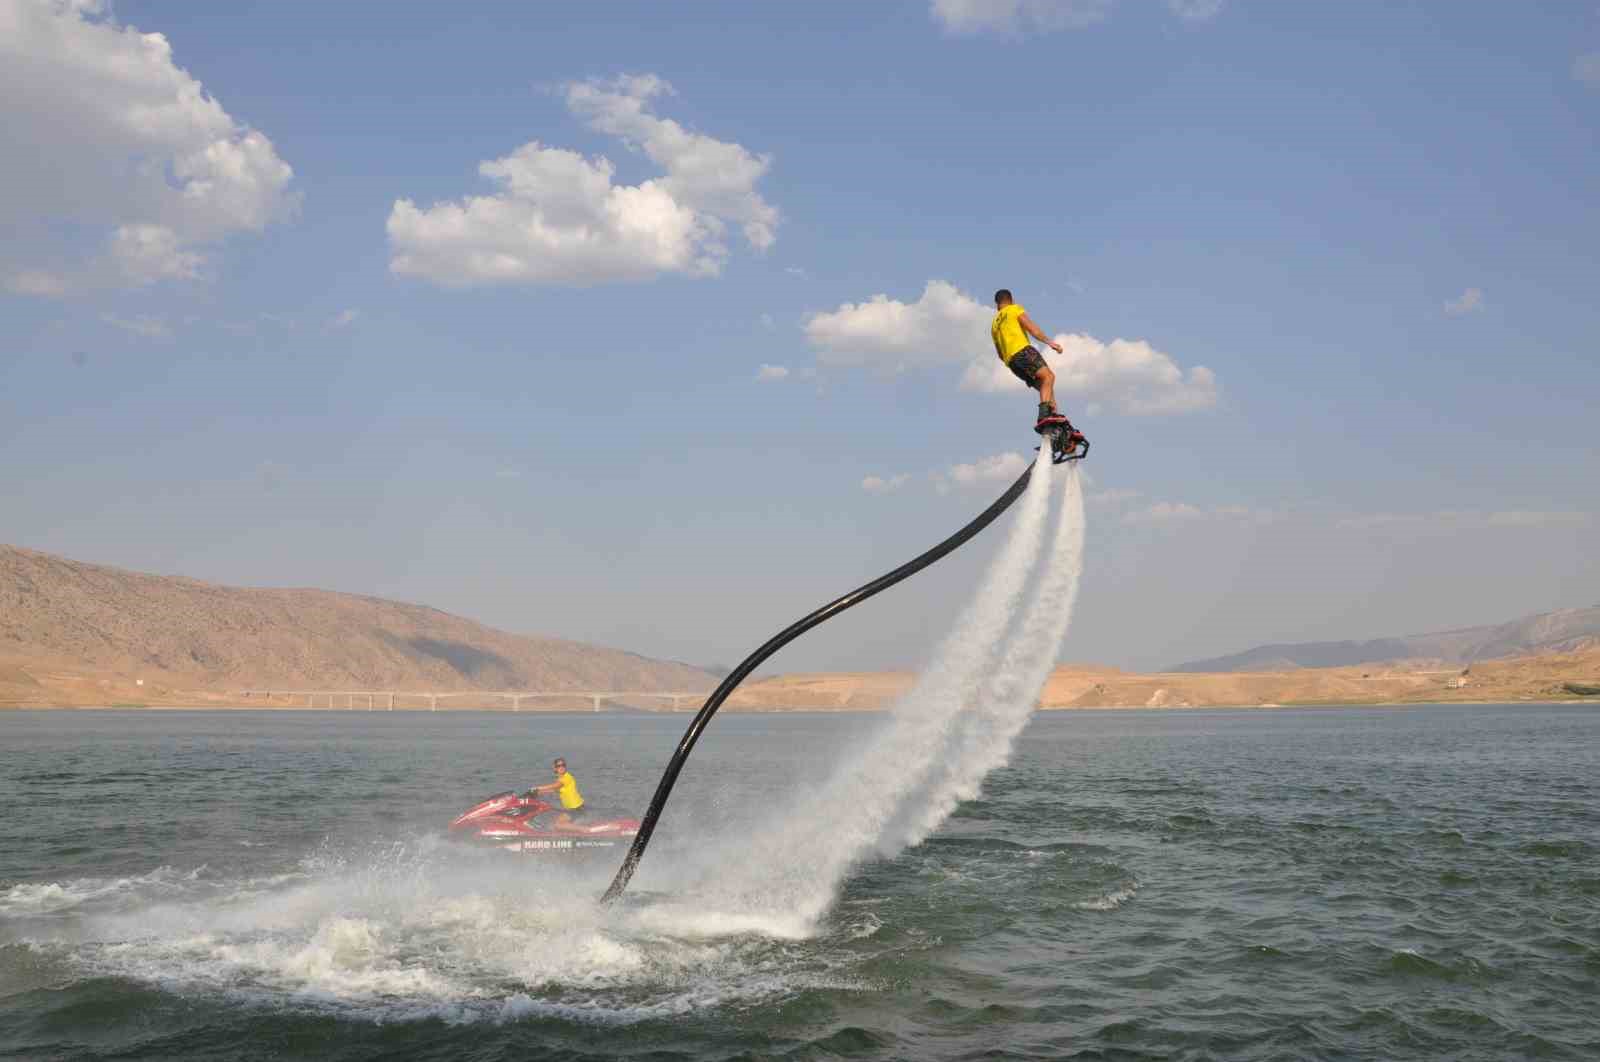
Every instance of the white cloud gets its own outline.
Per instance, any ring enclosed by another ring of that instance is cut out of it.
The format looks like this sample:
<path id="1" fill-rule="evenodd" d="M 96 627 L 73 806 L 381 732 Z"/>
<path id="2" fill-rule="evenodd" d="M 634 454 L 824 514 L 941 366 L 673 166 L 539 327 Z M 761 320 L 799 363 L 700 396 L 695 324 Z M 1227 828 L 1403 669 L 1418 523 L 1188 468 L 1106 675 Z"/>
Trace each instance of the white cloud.
<path id="1" fill-rule="evenodd" d="M 818 349 L 823 363 L 848 366 L 874 364 L 898 371 L 914 367 L 957 362 L 972 357 L 976 350 L 989 346 L 988 328 L 993 312 L 947 282 L 932 279 L 917 302 L 907 304 L 878 293 L 860 304 L 844 303 L 836 311 L 813 314 L 804 327 L 808 340 Z"/>
<path id="2" fill-rule="evenodd" d="M 102 314 L 102 320 L 122 330 L 146 339 L 166 339 L 171 337 L 171 329 L 162 318 L 150 315 L 139 315 L 129 318 L 124 318 L 109 314 Z"/>
<path id="3" fill-rule="evenodd" d="M 1128 415 L 1150 415 L 1186 412 L 1214 407 L 1219 396 L 1214 372 L 1203 366 L 1195 366 L 1185 372 L 1172 357 L 1142 340 L 1115 339 L 1107 343 L 1085 334 L 1057 334 L 1054 339 L 1065 348 L 1060 355 L 1046 349 L 1041 353 L 1057 374 L 1056 395 L 1094 400 L 1093 413 L 1101 403 Z M 986 357 L 970 362 L 960 385 L 965 389 L 986 392 L 1007 392 L 1019 389 L 1022 385 L 996 357 Z"/>
<path id="4" fill-rule="evenodd" d="M 184 250 L 178 233 L 163 225 L 135 224 L 121 226 L 111 235 L 107 253 L 117 272 L 130 286 L 141 286 L 168 279 L 189 280 L 198 278 L 204 262 L 203 256 L 195 252 Z"/>
<path id="5" fill-rule="evenodd" d="M 790 370 L 786 367 L 777 365 L 761 364 L 755 378 L 759 381 L 775 382 L 785 379 L 790 375 Z"/>
<path id="6" fill-rule="evenodd" d="M 594 129 L 615 136 L 642 152 L 666 174 L 634 185 L 614 184 L 615 166 L 608 160 L 530 141 L 503 158 L 480 163 L 479 173 L 499 186 L 497 193 L 420 208 L 408 198 L 395 201 L 387 224 L 393 273 L 419 276 L 447 286 L 505 283 L 589 284 L 675 273 L 699 277 L 719 274 L 729 254 L 724 238 L 728 223 L 739 224 L 751 247 L 763 251 L 773 244 L 780 214 L 754 190 L 772 158 L 689 130 L 651 113 L 652 101 L 673 91 L 665 81 L 649 75 L 566 85 L 567 107 Z"/>
<path id="7" fill-rule="evenodd" d="M 1461 316 L 1481 309 L 1483 305 L 1483 291 L 1474 287 L 1466 289 L 1458 298 L 1447 300 L 1444 304 L 1445 313 L 1452 316 Z"/>
<path id="8" fill-rule="evenodd" d="M 953 487 L 975 487 L 995 483 L 1008 483 L 1016 479 L 1032 463 L 1029 458 L 1018 452 L 1006 452 L 977 460 L 973 462 L 952 465 L 944 473 L 934 473 L 933 480 L 940 493 L 944 493 Z"/>
<path id="9" fill-rule="evenodd" d="M 926 366 L 965 362 L 961 388 L 982 392 L 1019 392 L 1023 385 L 993 354 L 988 328 L 994 311 L 945 281 L 932 280 L 917 301 L 909 304 L 878 293 L 863 303 L 845 303 L 834 311 L 814 314 L 805 325 L 806 334 L 824 364 L 846 366 L 873 365 L 893 373 Z M 1057 374 L 1057 394 L 1094 400 L 1133 415 L 1177 413 L 1215 406 L 1219 391 L 1213 371 L 1200 365 L 1184 371 L 1171 356 L 1140 340 L 1117 339 L 1106 343 L 1087 335 L 1057 334 L 1065 353 L 1042 352 Z"/>
<path id="10" fill-rule="evenodd" d="M 931 0 L 930 15 L 947 33 L 963 35 L 991 32 L 1011 35 L 1022 31 L 1044 32 L 1088 26 L 1104 19 L 1114 0 Z"/>
<path id="11" fill-rule="evenodd" d="M 167 37 L 118 24 L 98 0 L 0 0 L 0 132 L 9 149 L 0 155 L 0 220 L 26 235 L 10 241 L 0 267 L 8 290 L 26 294 L 62 294 L 97 286 L 136 286 L 197 276 L 206 259 L 199 249 L 234 233 L 257 231 L 293 211 L 292 172 L 265 136 L 238 123 L 191 75 L 176 65 Z M 80 244 L 83 231 L 103 243 L 97 252 Z"/>
<path id="12" fill-rule="evenodd" d="M 1179 18 L 1192 23 L 1209 21 L 1219 14 L 1223 6 L 1224 0 L 1168 0 L 1168 8 Z"/>
<path id="13" fill-rule="evenodd" d="M 1600 52 L 1592 52 L 1578 57 L 1573 63 L 1572 72 L 1573 77 L 1579 81 L 1591 86 L 1600 87 Z"/>
<path id="14" fill-rule="evenodd" d="M 885 494 L 897 491 L 905 485 L 910 479 L 909 474 L 898 474 L 886 479 L 875 475 L 869 475 L 861 481 L 861 488 L 869 493 L 878 494 Z"/>
<path id="15" fill-rule="evenodd" d="M 654 97 L 673 94 L 671 86 L 656 76 L 622 77 L 609 84 L 590 82 L 569 84 L 567 91 L 568 108 L 587 120 L 592 128 L 621 138 L 665 170 L 667 176 L 659 182 L 671 196 L 697 212 L 739 223 L 750 246 L 764 251 L 774 244 L 780 213 L 755 191 L 755 185 L 771 166 L 771 155 L 755 155 L 742 146 L 686 130 L 679 123 L 650 114 L 649 103 Z"/>

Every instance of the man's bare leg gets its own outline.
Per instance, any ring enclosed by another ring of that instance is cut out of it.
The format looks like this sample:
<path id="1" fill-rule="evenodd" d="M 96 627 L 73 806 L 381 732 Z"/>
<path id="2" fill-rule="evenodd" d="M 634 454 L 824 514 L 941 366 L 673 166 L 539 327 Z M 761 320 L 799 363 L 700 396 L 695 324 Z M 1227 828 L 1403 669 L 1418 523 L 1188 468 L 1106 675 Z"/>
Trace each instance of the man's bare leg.
<path id="1" fill-rule="evenodd" d="M 1037 373 L 1038 388 L 1042 404 L 1047 404 L 1052 410 L 1056 409 L 1054 398 L 1055 373 L 1047 365 Z"/>

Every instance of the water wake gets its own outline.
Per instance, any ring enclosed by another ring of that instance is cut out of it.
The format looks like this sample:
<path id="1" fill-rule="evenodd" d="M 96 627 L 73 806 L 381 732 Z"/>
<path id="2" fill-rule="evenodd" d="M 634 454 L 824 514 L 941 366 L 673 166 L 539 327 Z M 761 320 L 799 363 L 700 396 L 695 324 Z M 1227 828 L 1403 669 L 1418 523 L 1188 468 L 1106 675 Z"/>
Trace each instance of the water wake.
<path id="1" fill-rule="evenodd" d="M 970 605 L 964 610 L 914 688 L 896 703 L 885 726 L 839 766 L 831 779 L 784 811 L 692 889 L 702 919 L 708 909 L 725 921 L 739 912 L 768 932 L 807 936 L 836 898 L 840 884 L 853 866 L 871 853 L 889 857 L 933 831 L 961 800 L 974 796 L 983 777 L 1006 760 L 1055 658 L 1069 621 L 1081 566 L 1083 535 L 1082 494 L 1075 467 L 1068 467 L 1066 495 L 1051 548 L 1045 549 L 1053 469 L 1046 452 L 1037 463 L 1014 527 Z M 657 912 L 666 924 L 689 916 L 688 910 L 673 903 Z M 1021 607 L 1033 574 L 1043 565 L 1025 612 Z"/>
<path id="2" fill-rule="evenodd" d="M 723 926 L 677 927 L 670 934 L 639 923 L 632 913 L 595 905 L 596 869 L 548 861 L 530 879 L 530 865 L 430 839 L 353 859 L 329 851 L 306 858 L 295 872 L 253 878 L 166 869 L 127 879 L 74 879 L 42 885 L 0 886 L 0 986 L 26 975 L 42 986 L 86 975 L 129 979 L 190 998 L 209 997 L 247 1008 L 321 1012 L 378 1021 L 502 1022 L 541 1016 L 604 1024 L 663 1019 L 723 1004 L 747 1005 L 813 988 L 861 988 L 849 954 Z"/>

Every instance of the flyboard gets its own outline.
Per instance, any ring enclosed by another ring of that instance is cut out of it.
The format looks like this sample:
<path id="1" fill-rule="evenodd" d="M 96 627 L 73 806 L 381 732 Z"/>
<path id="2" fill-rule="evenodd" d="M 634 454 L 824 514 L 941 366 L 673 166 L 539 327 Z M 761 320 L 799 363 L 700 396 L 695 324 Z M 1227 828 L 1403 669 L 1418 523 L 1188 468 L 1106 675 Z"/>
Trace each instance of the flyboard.
<path id="1" fill-rule="evenodd" d="M 673 753 L 620 868 L 600 900 L 604 903 L 614 902 L 625 891 L 647 847 L 661 813 L 683 767 L 706 726 L 738 685 L 775 652 L 811 629 L 925 569 L 966 543 L 1004 513 L 1025 491 L 1034 469 L 1031 464 L 994 503 L 954 534 L 899 567 L 831 601 L 791 624 L 760 646 L 727 675 L 696 714 Z M 1087 454 L 1090 443 L 1063 417 L 1061 422 L 1036 429 L 1049 442 L 1053 463 L 1079 460 Z"/>

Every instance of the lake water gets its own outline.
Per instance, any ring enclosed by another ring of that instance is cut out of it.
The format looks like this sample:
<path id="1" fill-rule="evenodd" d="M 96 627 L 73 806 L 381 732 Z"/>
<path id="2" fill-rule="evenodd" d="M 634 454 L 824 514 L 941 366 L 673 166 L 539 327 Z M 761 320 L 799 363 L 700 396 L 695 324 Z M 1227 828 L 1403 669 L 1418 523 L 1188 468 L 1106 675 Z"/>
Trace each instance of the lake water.
<path id="1" fill-rule="evenodd" d="M 1005 766 L 926 843 L 852 872 L 821 922 L 805 933 L 758 901 L 727 911 L 704 899 L 722 873 L 750 875 L 740 840 L 776 825 L 883 717 L 811 714 L 718 717 L 699 746 L 624 903 L 596 905 L 615 864 L 461 851 L 438 836 L 454 813 L 490 792 L 547 781 L 551 756 L 565 755 L 593 805 L 637 815 L 687 717 L 620 714 L 66 711 L 0 713 L 0 1056 L 38 1058 L 849 1058 L 1600 1058 L 1600 709 L 1525 705 L 1242 711 L 1073 711 L 1036 716 Z"/>

